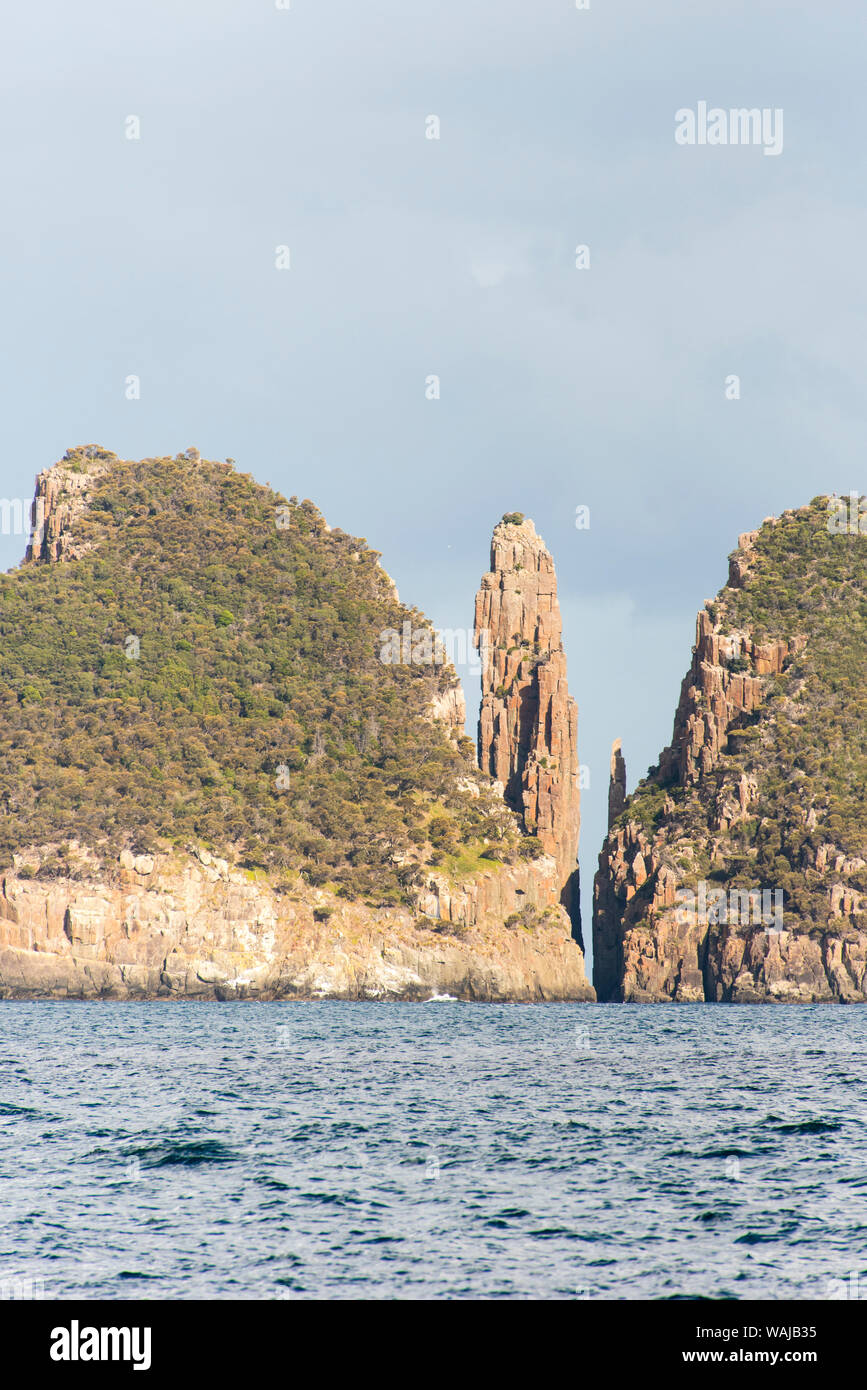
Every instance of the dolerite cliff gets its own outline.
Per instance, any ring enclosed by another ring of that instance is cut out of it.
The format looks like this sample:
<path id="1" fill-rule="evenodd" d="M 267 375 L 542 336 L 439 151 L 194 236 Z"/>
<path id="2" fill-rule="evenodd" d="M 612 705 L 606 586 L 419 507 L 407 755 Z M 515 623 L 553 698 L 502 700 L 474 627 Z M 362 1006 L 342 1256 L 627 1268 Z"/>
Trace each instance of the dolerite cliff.
<path id="1" fill-rule="evenodd" d="M 490 571 L 483 576 L 476 599 L 474 640 L 482 659 L 482 700 L 478 731 L 479 766 L 502 786 L 507 803 L 522 816 L 525 829 L 556 862 L 561 885 L 561 900 L 571 919 L 576 940 L 582 944 L 577 859 L 580 825 L 579 765 L 577 747 L 577 702 L 569 695 L 554 563 L 531 520 L 509 513 L 492 532 Z"/>
<path id="2" fill-rule="evenodd" d="M 0 878 L 0 999 L 400 1000 L 421 1001 L 437 996 L 484 1002 L 526 1002 L 592 999 L 580 952 L 559 917 L 556 879 L 551 861 L 541 873 L 536 865 L 521 865 L 478 876 L 457 888 L 435 874 L 421 904 L 430 916 L 406 908 L 376 909 L 298 880 L 289 891 L 279 891 L 264 877 L 255 877 L 205 850 L 136 855 L 124 850 L 113 862 L 72 842 L 66 845 L 67 873 L 56 874 L 56 845 L 29 849 Z M 506 918 L 531 904 L 540 914 L 532 932 L 504 927 Z M 44 865 L 52 865 L 50 878 L 34 878 Z"/>
<path id="3" fill-rule="evenodd" d="M 867 542 L 862 534 L 837 525 L 834 499 L 816 498 L 808 507 L 766 519 L 759 530 L 743 534 L 730 560 L 728 584 L 698 614 L 692 660 L 682 686 L 671 743 L 614 819 L 603 847 L 594 886 L 594 979 L 599 999 L 639 1002 L 860 1002 L 867 998 L 867 682 Z"/>
<path id="4" fill-rule="evenodd" d="M 594 998 L 562 899 L 563 877 L 553 838 L 539 844 L 477 763 L 464 727 L 463 691 L 424 614 L 405 606 L 368 543 L 327 525 L 311 502 L 285 498 L 193 448 L 172 457 L 128 461 L 94 445 L 73 449 L 37 479 L 30 544 L 23 564 L 0 580 L 0 998 L 353 999 L 581 1000 Z"/>
<path id="5" fill-rule="evenodd" d="M 43 471 L 37 476 L 34 498 L 31 510 L 31 535 L 26 554 L 26 561 L 55 561 L 77 559 L 86 552 L 90 544 L 76 538 L 75 523 L 87 509 L 100 479 L 104 477 L 107 469 L 107 454 L 96 446 L 87 446 L 83 450 L 73 451 L 67 459 Z"/>

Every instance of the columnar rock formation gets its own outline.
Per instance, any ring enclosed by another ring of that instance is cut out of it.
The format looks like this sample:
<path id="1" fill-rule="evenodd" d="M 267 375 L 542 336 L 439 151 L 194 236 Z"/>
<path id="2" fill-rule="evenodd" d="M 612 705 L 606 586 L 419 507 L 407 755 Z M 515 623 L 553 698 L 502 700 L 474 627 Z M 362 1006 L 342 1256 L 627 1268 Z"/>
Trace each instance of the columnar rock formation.
<path id="1" fill-rule="evenodd" d="M 562 887 L 561 899 L 571 918 L 576 939 L 581 942 L 577 857 L 580 823 L 579 766 L 577 748 L 577 704 L 568 692 L 566 662 L 561 639 L 561 619 L 553 560 L 531 521 L 514 514 L 494 527 L 490 572 L 484 575 L 475 602 L 475 642 L 482 656 L 482 698 L 478 734 L 479 766 L 502 784 L 507 803 L 522 816 L 526 831 L 536 836 L 543 850 L 555 859 Z"/>
<path id="2" fill-rule="evenodd" d="M 798 637 L 761 642 L 753 641 L 749 632 L 737 630 L 721 633 L 716 629 L 706 608 L 697 615 L 695 645 L 690 669 L 683 681 L 671 744 L 660 756 L 660 773 L 663 781 L 678 781 L 683 787 L 697 783 L 714 769 L 725 750 L 730 730 L 740 716 L 754 714 L 763 701 L 763 677 L 781 674 L 787 659 L 803 648 L 804 638 Z"/>
<path id="3" fill-rule="evenodd" d="M 26 561 L 60 561 L 78 558 L 90 548 L 88 544 L 75 538 L 73 528 L 77 519 L 86 511 L 94 485 L 105 474 L 107 464 L 117 456 L 96 446 L 87 446 L 82 450 L 76 450 L 74 458 L 69 451 L 63 461 L 37 475 L 35 496 L 31 509 L 31 535 L 25 556 Z"/>
<path id="4" fill-rule="evenodd" d="M 610 774 L 608 798 L 608 828 L 610 829 L 614 821 L 623 809 L 626 795 L 626 765 L 621 750 L 621 740 L 617 739 L 613 742 L 610 764 Z"/>
<path id="5" fill-rule="evenodd" d="M 853 617 L 855 598 L 867 591 L 867 556 L 845 537 L 829 536 L 822 499 L 741 536 L 729 563 L 729 582 L 698 616 L 691 665 L 683 681 L 671 743 L 610 825 L 594 883 L 594 983 L 600 1002 L 853 1002 L 867 1000 L 867 829 L 856 790 L 862 784 L 860 723 L 863 719 L 863 631 Z M 613 757 L 610 799 L 619 800 Z M 827 754 L 845 742 L 846 759 Z"/>
<path id="6" fill-rule="evenodd" d="M 0 999 L 54 998 L 275 1000 L 300 999 L 421 1000 L 445 993 L 466 1000 L 525 1002 L 594 999 L 581 956 L 559 904 L 553 862 L 540 874 L 535 863 L 494 869 L 456 891 L 436 875 L 422 906 L 435 920 L 419 919 L 406 909 L 377 910 L 301 884 L 290 898 L 208 852 L 121 856 L 110 864 L 81 849 L 74 877 L 37 881 L 28 875 L 53 849 L 26 851 L 27 877 L 15 870 L 0 872 Z M 530 899 L 544 910 L 532 932 L 509 929 L 503 920 Z"/>

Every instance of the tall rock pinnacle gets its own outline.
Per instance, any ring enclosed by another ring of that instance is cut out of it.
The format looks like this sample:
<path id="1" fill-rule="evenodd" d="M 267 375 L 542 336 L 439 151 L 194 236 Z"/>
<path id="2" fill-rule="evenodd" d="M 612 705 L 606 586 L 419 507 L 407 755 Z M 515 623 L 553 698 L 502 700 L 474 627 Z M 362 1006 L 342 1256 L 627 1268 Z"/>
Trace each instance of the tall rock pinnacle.
<path id="1" fill-rule="evenodd" d="M 621 749 L 621 739 L 616 739 L 612 746 L 610 765 L 610 776 L 608 798 L 608 825 L 609 831 L 616 817 L 623 811 L 626 794 L 626 766 Z"/>
<path id="2" fill-rule="evenodd" d="M 506 802 L 523 817 L 525 829 L 536 836 L 544 851 L 555 859 L 562 887 L 561 900 L 573 923 L 573 935 L 581 943 L 577 857 L 580 822 L 579 764 L 577 750 L 577 704 L 568 691 L 565 653 L 561 642 L 561 619 L 553 560 L 533 524 L 516 513 L 496 525 L 491 544 L 491 571 L 483 576 L 476 600 L 474 641 L 482 656 L 482 694 L 478 738 L 479 766 L 503 785 Z"/>

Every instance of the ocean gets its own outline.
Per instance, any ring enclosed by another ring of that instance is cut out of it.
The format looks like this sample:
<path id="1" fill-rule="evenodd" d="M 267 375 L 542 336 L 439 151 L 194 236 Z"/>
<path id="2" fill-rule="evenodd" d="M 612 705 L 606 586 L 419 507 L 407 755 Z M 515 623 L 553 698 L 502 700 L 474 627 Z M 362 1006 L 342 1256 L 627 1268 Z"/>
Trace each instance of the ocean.
<path id="1" fill-rule="evenodd" d="M 0 1003 L 0 1176 L 3 1210 L 0 1297 L 21 1290 L 46 1299 L 406 1299 L 867 1298 L 867 1009 L 856 1007 L 490 1005 L 438 1000 L 426 1004 Z"/>

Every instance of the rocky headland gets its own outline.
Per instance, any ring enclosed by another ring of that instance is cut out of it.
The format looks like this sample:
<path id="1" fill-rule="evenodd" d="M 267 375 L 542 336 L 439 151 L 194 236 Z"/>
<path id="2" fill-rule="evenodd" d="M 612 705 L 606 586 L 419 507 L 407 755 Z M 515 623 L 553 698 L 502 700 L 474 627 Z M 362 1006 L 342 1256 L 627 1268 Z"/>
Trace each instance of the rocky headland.
<path id="1" fill-rule="evenodd" d="M 311 503 L 284 499 L 192 449 L 173 458 L 126 462 L 95 445 L 76 449 L 37 479 L 32 538 L 22 567 L 0 578 L 0 619 L 20 637 L 0 654 L 0 997 L 25 999 L 422 1000 L 441 995 L 488 1001 L 591 1000 L 576 914 L 578 807 L 575 705 L 567 689 L 553 563 L 530 522 L 500 522 L 477 606 L 476 634 L 492 651 L 483 686 L 478 758 L 464 732 L 464 692 L 448 663 L 383 665 L 379 653 L 384 630 L 430 629 L 418 610 L 405 608 L 367 543 L 327 526 Z"/>
<path id="2" fill-rule="evenodd" d="M 619 746 L 612 759 L 610 826 L 594 884 L 594 984 L 601 1001 L 774 1003 L 861 1002 L 867 999 L 867 820 L 864 808 L 865 755 L 860 735 L 865 715 L 865 604 L 867 569 L 862 538 L 828 531 L 828 499 L 818 498 L 808 507 L 765 520 L 760 530 L 743 534 L 730 560 L 728 584 L 698 614 L 692 659 L 681 690 L 671 743 L 626 802 Z"/>

